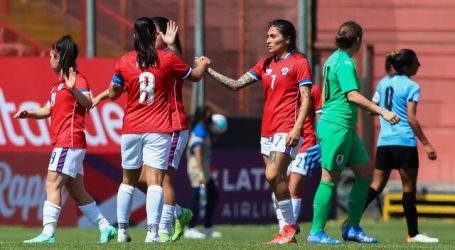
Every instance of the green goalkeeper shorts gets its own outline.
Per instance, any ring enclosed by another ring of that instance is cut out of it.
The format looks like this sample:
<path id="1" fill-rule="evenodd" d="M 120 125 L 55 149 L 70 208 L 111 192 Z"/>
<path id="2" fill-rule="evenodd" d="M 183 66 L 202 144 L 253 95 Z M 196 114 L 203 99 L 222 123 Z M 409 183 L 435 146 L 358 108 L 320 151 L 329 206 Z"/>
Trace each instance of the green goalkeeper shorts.
<path id="1" fill-rule="evenodd" d="M 317 134 L 321 145 L 322 161 L 321 167 L 329 171 L 337 170 L 338 171 L 342 171 L 345 166 L 364 164 L 369 162 L 368 154 L 356 131 L 352 129 L 329 122 L 324 120 L 320 120 L 317 126 Z"/>

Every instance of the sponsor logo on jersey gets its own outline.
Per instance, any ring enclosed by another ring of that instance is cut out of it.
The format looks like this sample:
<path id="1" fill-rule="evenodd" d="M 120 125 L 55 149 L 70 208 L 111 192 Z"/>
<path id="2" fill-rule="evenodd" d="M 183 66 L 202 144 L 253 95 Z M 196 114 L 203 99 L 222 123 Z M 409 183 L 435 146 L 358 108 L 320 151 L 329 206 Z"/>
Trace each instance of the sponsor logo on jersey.
<path id="1" fill-rule="evenodd" d="M 59 90 L 63 89 L 64 85 L 62 82 L 58 87 L 58 91 L 61 91 Z"/>
<path id="2" fill-rule="evenodd" d="M 287 74 L 289 71 L 290 70 L 286 67 L 281 69 L 281 74 L 283 75 L 287 75 Z"/>

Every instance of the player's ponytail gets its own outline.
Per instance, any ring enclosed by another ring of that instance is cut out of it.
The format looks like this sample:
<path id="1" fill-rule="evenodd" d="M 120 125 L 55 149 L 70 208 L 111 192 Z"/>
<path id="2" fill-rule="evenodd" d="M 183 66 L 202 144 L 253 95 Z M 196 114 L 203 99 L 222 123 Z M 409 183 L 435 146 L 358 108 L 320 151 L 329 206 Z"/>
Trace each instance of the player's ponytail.
<path id="1" fill-rule="evenodd" d="M 385 66 L 385 70 L 388 74 L 392 74 L 393 71 L 392 66 L 393 63 L 399 52 L 393 51 L 386 53 Z"/>
<path id="2" fill-rule="evenodd" d="M 69 68 L 72 67 L 76 70 L 76 60 L 78 56 L 78 48 L 71 35 L 65 35 L 56 42 L 53 44 L 51 49 L 58 53 L 60 57 L 59 63 L 56 72 L 61 72 L 66 75 L 69 71 Z"/>
<path id="3" fill-rule="evenodd" d="M 395 73 L 400 75 L 405 74 L 405 69 L 409 67 L 412 63 L 414 58 L 417 56 L 415 52 L 413 50 L 409 49 L 402 49 L 400 50 L 386 53 L 385 67 L 385 71 L 389 74 Z"/>
<path id="4" fill-rule="evenodd" d="M 287 48 L 288 53 L 289 52 L 294 52 L 292 51 L 298 52 L 297 46 L 296 43 L 296 30 L 294 26 L 290 21 L 281 19 L 277 19 L 269 22 L 268 26 L 268 30 L 271 27 L 275 27 L 282 35 L 285 39 L 288 38 L 289 40 L 289 44 Z M 274 58 L 274 56 L 270 56 L 272 57 L 267 58 L 264 63 L 263 67 L 264 72 L 268 67 Z"/>
<path id="5" fill-rule="evenodd" d="M 136 20 L 134 24 L 134 37 L 135 41 L 134 46 L 135 50 L 137 53 L 137 62 L 139 66 L 144 68 L 156 65 L 157 58 L 155 46 L 156 34 L 157 34 L 155 26 L 153 22 L 149 18 L 145 17 L 141 17 Z"/>

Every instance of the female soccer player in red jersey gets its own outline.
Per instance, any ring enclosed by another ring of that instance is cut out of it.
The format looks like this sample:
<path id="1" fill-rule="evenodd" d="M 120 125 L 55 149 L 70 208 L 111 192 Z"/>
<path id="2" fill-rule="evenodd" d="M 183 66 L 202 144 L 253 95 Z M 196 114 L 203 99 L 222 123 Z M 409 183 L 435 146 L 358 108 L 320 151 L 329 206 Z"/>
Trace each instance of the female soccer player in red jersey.
<path id="1" fill-rule="evenodd" d="M 86 146 L 84 118 L 87 110 L 91 108 L 92 104 L 89 86 L 87 80 L 76 68 L 76 61 L 78 53 L 78 49 L 71 36 L 66 35 L 54 43 L 50 51 L 50 66 L 59 76 L 53 85 L 48 103 L 42 108 L 35 110 L 21 110 L 14 115 L 15 118 L 25 118 L 42 119 L 51 117 L 51 137 L 54 148 L 48 168 L 46 184 L 46 199 L 43 209 L 43 230 L 40 235 L 32 239 L 24 241 L 24 243 L 55 243 L 55 237 L 56 225 L 61 211 L 62 199 L 62 188 L 66 187 L 70 195 L 75 199 L 81 210 L 91 222 L 99 226 L 101 234 L 100 243 L 106 243 L 115 236 L 116 230 L 109 223 L 101 213 L 94 200 L 85 189 L 83 179 L 83 167 L 82 163 L 86 152 Z"/>
<path id="2" fill-rule="evenodd" d="M 322 106 L 322 96 L 320 88 L 318 85 L 312 85 L 310 110 L 304 122 L 303 129 L 303 142 L 299 149 L 296 157 L 288 167 L 289 188 L 295 221 L 297 222 L 301 209 L 301 203 L 302 201 L 301 196 L 305 181 L 311 174 L 315 168 L 319 167 L 321 158 L 320 151 L 320 146 L 316 140 L 315 125 L 321 116 Z M 284 226 L 284 221 L 280 209 L 277 209 L 276 203 L 274 203 L 276 213 L 280 228 L 280 231 Z M 274 202 L 276 202 L 274 195 L 273 197 Z"/>
<path id="3" fill-rule="evenodd" d="M 126 90 L 128 98 L 123 121 L 121 145 L 122 153 L 123 180 L 120 186 L 117 200 L 118 218 L 120 231 L 127 227 L 129 220 L 129 212 L 132 202 L 134 188 L 137 184 L 143 165 L 145 171 L 148 188 L 146 205 L 148 230 L 145 242 L 159 242 L 158 229 L 163 203 L 163 193 L 162 184 L 165 172 L 168 168 L 169 155 L 172 143 L 172 124 L 168 101 L 169 95 L 176 78 L 185 78 L 196 82 L 201 79 L 210 62 L 209 58 L 203 57 L 196 60 L 197 65 L 194 71 L 177 56 L 168 50 L 157 50 L 155 46 L 158 33 L 152 20 L 146 17 L 136 19 L 134 27 L 135 50 L 122 56 L 115 66 L 115 73 L 109 89 L 109 98 L 116 99 Z M 119 241 L 124 240 L 119 236 Z"/>
<path id="4" fill-rule="evenodd" d="M 272 55 L 261 60 L 250 70 L 237 80 L 232 79 L 221 74 L 210 68 L 208 73 L 218 81 L 233 90 L 237 90 L 262 79 L 264 90 L 265 102 L 262 120 L 261 139 L 261 151 L 266 167 L 266 177 L 272 188 L 284 219 L 285 225 L 281 231 L 270 243 L 282 243 L 295 242 L 295 235 L 299 230 L 295 223 L 288 186 L 288 182 L 284 176 L 289 165 L 295 157 L 302 142 L 302 126 L 310 108 L 311 88 L 312 82 L 310 68 L 304 55 L 297 52 L 296 43 L 296 32 L 294 26 L 288 20 L 274 20 L 269 23 L 266 41 L 268 52 Z"/>
<path id="5" fill-rule="evenodd" d="M 164 177 L 163 182 L 164 203 L 159 228 L 159 234 L 162 241 L 176 241 L 183 233 L 183 229 L 192 217 L 192 213 L 190 209 L 180 207 L 176 202 L 176 195 L 172 184 L 175 173 L 179 165 L 180 160 L 189 137 L 188 128 L 188 120 L 184 110 L 182 97 L 183 79 L 176 77 L 173 86 L 169 94 L 170 107 L 172 114 L 172 131 L 173 129 L 171 151 L 169 155 L 168 168 Z M 160 35 L 156 37 L 155 48 L 162 50 L 169 50 L 175 54 L 182 55 L 182 47 L 177 33 L 178 27 L 175 22 L 164 17 L 153 17 L 151 19 L 155 25 Z M 147 185 L 145 171 L 142 171 L 138 182 L 137 188 L 146 194 L 148 187 Z M 131 240 L 126 226 L 119 230 L 119 241 L 122 242 Z M 98 105 L 100 101 L 108 99 L 109 89 L 108 89 L 93 99 L 94 106 Z M 174 231 L 172 236 L 170 228 L 174 223 Z M 122 212 L 130 215 L 130 208 L 126 208 L 129 210 Z"/>

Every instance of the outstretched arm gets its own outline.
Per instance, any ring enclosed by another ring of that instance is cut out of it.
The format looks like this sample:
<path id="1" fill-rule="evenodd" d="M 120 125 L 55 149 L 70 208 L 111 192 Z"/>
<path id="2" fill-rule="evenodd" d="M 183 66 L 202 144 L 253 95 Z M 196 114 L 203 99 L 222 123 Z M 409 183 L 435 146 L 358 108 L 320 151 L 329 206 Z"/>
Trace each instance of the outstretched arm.
<path id="1" fill-rule="evenodd" d="M 94 108 L 100 103 L 105 100 L 109 98 L 109 88 L 107 89 L 92 99 L 92 108 Z"/>
<path id="2" fill-rule="evenodd" d="M 21 110 L 16 113 L 13 117 L 15 118 L 26 119 L 24 118 L 41 119 L 47 118 L 50 116 L 51 112 L 51 106 L 48 102 L 46 105 L 38 109 L 34 110 Z"/>
<path id="3" fill-rule="evenodd" d="M 239 79 L 235 80 L 224 75 L 220 73 L 219 73 L 211 68 L 208 68 L 208 72 L 210 76 L 211 76 L 216 80 L 225 86 L 231 89 L 232 90 L 237 91 L 237 90 L 247 86 L 257 81 L 257 80 L 247 73 L 246 73 L 239 78 Z"/>
<path id="4" fill-rule="evenodd" d="M 383 109 L 366 98 L 357 91 L 353 90 L 354 91 L 351 91 L 346 94 L 347 98 L 349 101 L 354 103 L 364 109 L 378 114 L 380 115 L 387 121 L 392 125 L 397 124 L 400 120 L 400 118 L 393 112 Z"/>

